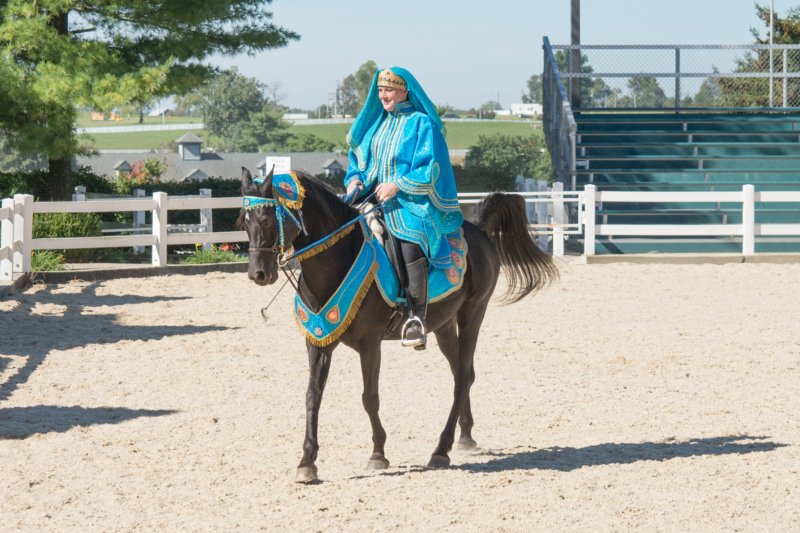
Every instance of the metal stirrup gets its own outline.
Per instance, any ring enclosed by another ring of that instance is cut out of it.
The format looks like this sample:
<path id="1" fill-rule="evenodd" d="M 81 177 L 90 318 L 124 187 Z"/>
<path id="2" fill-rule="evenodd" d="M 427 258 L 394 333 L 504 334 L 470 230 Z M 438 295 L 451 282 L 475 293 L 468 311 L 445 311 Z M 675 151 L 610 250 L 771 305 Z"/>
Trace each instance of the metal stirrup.
<path id="1" fill-rule="evenodd" d="M 401 342 L 402 346 L 407 346 L 411 347 L 426 344 L 426 329 L 424 324 L 419 317 L 412 315 L 405 322 L 401 330 Z M 412 340 L 406 340 L 406 335 L 410 326 L 415 323 L 418 324 L 422 333 L 421 334 L 421 338 Z"/>

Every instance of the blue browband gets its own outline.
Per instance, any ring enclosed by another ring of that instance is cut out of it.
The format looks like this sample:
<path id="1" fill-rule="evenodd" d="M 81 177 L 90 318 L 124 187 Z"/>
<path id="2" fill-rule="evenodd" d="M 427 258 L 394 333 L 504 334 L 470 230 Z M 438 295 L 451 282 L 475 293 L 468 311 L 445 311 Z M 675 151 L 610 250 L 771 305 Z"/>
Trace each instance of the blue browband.
<path id="1" fill-rule="evenodd" d="M 285 247 L 285 221 L 287 217 L 301 231 L 306 232 L 302 219 L 301 209 L 305 192 L 298 178 L 294 172 L 286 174 L 277 174 L 272 177 L 273 193 L 276 198 L 266 198 L 254 196 L 243 196 L 243 208 L 247 211 L 263 206 L 275 207 L 275 212 L 279 234 L 279 245 L 282 253 Z M 264 183 L 264 178 L 254 178 L 253 182 L 260 185 Z M 297 210 L 298 216 L 292 214 L 292 209 Z"/>

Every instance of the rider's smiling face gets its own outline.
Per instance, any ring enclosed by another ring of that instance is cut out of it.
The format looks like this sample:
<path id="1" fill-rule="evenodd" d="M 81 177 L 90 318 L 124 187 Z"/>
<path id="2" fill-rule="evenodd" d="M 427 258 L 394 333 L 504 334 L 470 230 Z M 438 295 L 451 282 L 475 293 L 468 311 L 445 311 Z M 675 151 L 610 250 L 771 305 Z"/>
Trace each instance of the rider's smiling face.
<path id="1" fill-rule="evenodd" d="M 378 96 L 384 108 L 387 112 L 392 112 L 398 103 L 405 101 L 408 95 L 407 91 L 402 89 L 386 86 L 378 86 Z"/>

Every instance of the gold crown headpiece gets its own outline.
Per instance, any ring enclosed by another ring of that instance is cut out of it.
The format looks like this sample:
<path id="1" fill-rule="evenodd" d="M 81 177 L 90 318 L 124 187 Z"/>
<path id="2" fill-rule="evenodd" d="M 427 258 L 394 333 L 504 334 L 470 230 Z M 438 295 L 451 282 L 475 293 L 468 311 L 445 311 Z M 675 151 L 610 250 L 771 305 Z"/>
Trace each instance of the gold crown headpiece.
<path id="1" fill-rule="evenodd" d="M 386 86 L 404 90 L 406 90 L 406 83 L 404 79 L 389 69 L 385 69 L 379 73 L 377 83 L 378 86 Z"/>

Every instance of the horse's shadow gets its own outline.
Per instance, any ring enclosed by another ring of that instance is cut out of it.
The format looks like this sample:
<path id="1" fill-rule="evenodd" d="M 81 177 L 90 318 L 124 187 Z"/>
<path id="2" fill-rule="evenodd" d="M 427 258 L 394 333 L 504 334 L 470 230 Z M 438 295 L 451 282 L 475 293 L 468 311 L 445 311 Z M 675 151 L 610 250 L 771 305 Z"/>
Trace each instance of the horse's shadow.
<path id="1" fill-rule="evenodd" d="M 81 427 L 100 424 L 115 424 L 141 417 L 153 417 L 169 415 L 178 412 L 173 410 L 158 410 L 132 409 L 116 407 L 107 407 L 91 408 L 76 406 L 61 406 L 39 405 L 26 407 L 0 408 L 0 439 L 24 439 L 33 435 L 54 432 L 65 432 L 75 427 Z"/>
<path id="2" fill-rule="evenodd" d="M 496 472 L 518 470 L 554 470 L 567 472 L 586 467 L 619 464 L 628 464 L 643 461 L 660 461 L 699 456 L 714 456 L 768 452 L 789 445 L 770 441 L 768 436 L 733 435 L 729 436 L 690 439 L 685 441 L 669 440 L 662 442 L 624 443 L 605 443 L 578 448 L 568 447 L 553 447 L 541 449 L 526 449 L 519 451 L 496 451 L 488 450 L 475 452 L 474 457 L 493 457 L 485 462 L 474 462 L 455 465 L 455 468 L 474 473 Z"/>
<path id="3" fill-rule="evenodd" d="M 733 435 L 729 436 L 690 439 L 685 441 L 677 441 L 670 439 L 663 442 L 623 443 L 606 443 L 579 448 L 565 447 L 554 447 L 539 449 L 520 447 L 506 451 L 484 450 L 480 449 L 467 453 L 474 457 L 492 457 L 487 462 L 470 462 L 452 465 L 451 469 L 463 470 L 470 473 L 492 473 L 519 470 L 554 470 L 567 472 L 586 467 L 619 464 L 628 464 L 644 461 L 662 461 L 680 458 L 707 456 L 736 455 L 772 451 L 789 445 L 770 441 L 768 436 Z M 376 474 L 382 476 L 400 476 L 434 470 L 423 465 L 410 465 L 395 468 L 389 471 Z M 374 474 L 355 476 L 351 479 L 371 478 Z"/>

